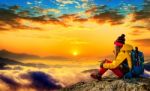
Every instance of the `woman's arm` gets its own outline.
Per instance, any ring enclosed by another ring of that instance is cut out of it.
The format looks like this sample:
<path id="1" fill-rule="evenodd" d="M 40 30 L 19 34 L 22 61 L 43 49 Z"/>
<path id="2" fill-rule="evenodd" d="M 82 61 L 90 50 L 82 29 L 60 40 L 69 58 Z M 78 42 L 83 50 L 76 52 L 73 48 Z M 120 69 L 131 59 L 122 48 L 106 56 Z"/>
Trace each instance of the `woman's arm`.
<path id="1" fill-rule="evenodd" d="M 126 52 L 120 52 L 115 60 L 112 61 L 112 63 L 104 63 L 103 66 L 104 68 L 109 69 L 114 69 L 118 67 L 127 57 L 128 56 L 124 53 Z"/>

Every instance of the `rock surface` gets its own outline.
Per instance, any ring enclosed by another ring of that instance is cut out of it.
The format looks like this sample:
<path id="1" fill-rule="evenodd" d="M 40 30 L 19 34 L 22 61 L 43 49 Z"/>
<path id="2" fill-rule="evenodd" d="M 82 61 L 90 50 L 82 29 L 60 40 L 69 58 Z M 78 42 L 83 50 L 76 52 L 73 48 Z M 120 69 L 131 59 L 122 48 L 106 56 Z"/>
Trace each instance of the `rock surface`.
<path id="1" fill-rule="evenodd" d="M 69 87 L 64 88 L 59 90 L 60 91 L 150 91 L 150 79 L 148 78 L 140 78 L 128 79 L 124 79 L 108 78 L 104 78 L 100 81 L 94 80 L 86 82 L 80 82 L 76 84 Z"/>

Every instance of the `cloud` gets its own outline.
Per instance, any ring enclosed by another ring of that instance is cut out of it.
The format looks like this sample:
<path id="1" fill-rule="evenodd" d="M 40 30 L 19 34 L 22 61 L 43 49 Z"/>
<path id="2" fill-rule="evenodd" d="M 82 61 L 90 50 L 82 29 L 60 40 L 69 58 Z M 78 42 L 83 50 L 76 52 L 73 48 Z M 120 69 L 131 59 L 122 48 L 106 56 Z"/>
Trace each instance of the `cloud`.
<path id="1" fill-rule="evenodd" d="M 19 7 L 21 6 L 16 5 L 12 6 L 11 6 L 8 8 L 15 11 L 21 8 Z"/>
<path id="2" fill-rule="evenodd" d="M 23 10 L 25 11 L 18 12 L 18 15 L 22 17 L 24 17 L 28 16 L 30 12 L 27 10 Z"/>
<path id="3" fill-rule="evenodd" d="M 72 0 L 55 0 L 58 2 L 64 4 L 73 4 L 75 2 Z"/>
<path id="4" fill-rule="evenodd" d="M 49 23 L 59 23 L 59 24 L 64 26 L 63 23 L 62 23 L 52 15 L 47 15 L 47 14 L 45 15 L 33 17 L 31 16 L 31 12 L 28 10 L 24 10 L 17 13 L 16 14 L 14 10 L 18 9 L 17 6 L 11 6 L 13 7 L 8 9 L 0 8 L 0 14 L 3 16 L 0 16 L 0 25 L 1 25 L 0 27 L 1 31 L 11 30 L 18 29 L 22 29 L 37 30 L 41 30 L 41 28 L 37 26 L 31 26 L 32 22 L 37 22 L 44 23 L 46 21 Z M 47 10 L 42 10 L 40 11 L 39 9 L 40 12 L 45 13 L 52 12 L 59 13 L 59 11 L 55 9 L 45 9 Z M 26 22 L 27 22 L 28 20 L 28 23 L 23 23 Z"/>
<path id="5" fill-rule="evenodd" d="M 85 13 L 88 15 L 90 15 L 94 12 L 96 12 L 97 8 L 98 7 L 94 6 L 91 8 L 86 10 Z"/>
<path id="6" fill-rule="evenodd" d="M 9 9 L 2 9 L 1 7 L 0 12 L 0 14 L 3 16 L 0 16 L 0 25 L 3 25 L 1 26 L 0 27 L 2 30 L 9 30 L 10 28 L 23 29 L 37 29 L 37 30 L 40 28 L 27 26 L 26 25 L 22 25 L 22 24 L 18 22 L 18 20 L 23 19 L 25 19 L 19 16 L 20 15 L 15 14 L 15 12 Z"/>
<path id="7" fill-rule="evenodd" d="M 149 20 L 150 18 L 149 14 L 150 16 L 150 1 L 148 0 L 144 0 L 143 9 L 139 11 L 137 11 L 133 14 L 135 14 L 135 20 L 134 18 L 135 21 L 138 20 L 144 19 L 149 21 L 150 22 Z"/>
<path id="8" fill-rule="evenodd" d="M 25 2 L 29 5 L 33 3 L 30 2 Z"/>
<path id="9" fill-rule="evenodd" d="M 97 24 L 101 24 L 108 23 L 112 25 L 119 25 L 124 24 L 127 22 L 123 20 L 125 20 L 127 15 L 123 15 L 117 10 L 119 9 L 111 9 L 109 8 L 105 5 L 100 5 L 89 4 L 89 0 L 72 1 L 68 0 L 59 0 L 55 1 L 58 2 L 60 4 L 75 4 L 81 6 L 86 3 L 88 6 L 84 11 L 80 13 L 68 14 L 62 14 L 61 16 L 61 10 L 54 8 L 49 8 L 45 9 L 39 6 L 34 6 L 26 9 L 16 5 L 14 6 L 12 6 L 7 9 L 1 8 L 0 10 L 0 14 L 4 16 L 0 16 L 0 25 L 3 25 L 1 26 L 0 27 L 1 31 L 14 30 L 20 29 L 23 30 L 27 29 L 30 30 L 42 30 L 53 29 L 53 27 L 62 26 L 63 29 L 68 27 L 73 26 L 83 27 L 83 23 L 92 22 L 96 22 Z M 135 28 L 131 34 L 136 35 L 140 35 L 139 32 L 137 33 L 139 34 L 132 33 L 136 30 L 137 31 L 139 31 L 138 29 L 143 27 L 143 29 L 145 29 L 150 30 L 149 24 L 150 26 L 148 15 L 145 11 L 137 11 L 139 12 L 134 12 L 134 17 L 132 20 L 134 21 L 128 21 L 131 22 L 133 25 L 133 23 L 138 21 L 142 21 L 147 23 L 148 24 L 140 27 L 139 28 L 137 24 L 130 26 L 133 28 Z M 43 25 L 44 26 L 39 26 L 39 25 Z M 46 26 L 47 26 L 47 28 L 43 27 Z M 48 24 L 50 24 L 49 26 L 48 28 Z M 92 6 L 90 7 L 89 7 L 90 5 Z M 58 17 L 55 16 L 58 15 Z"/>
<path id="10" fill-rule="evenodd" d="M 59 83 L 50 76 L 44 73 L 44 72 L 37 71 L 35 72 L 29 72 L 28 76 L 30 77 L 26 77 L 31 81 L 32 86 L 30 87 L 34 86 L 32 87 L 35 88 L 39 91 L 46 90 L 50 90 L 57 89 L 61 88 L 61 86 L 56 84 Z"/>
<path id="11" fill-rule="evenodd" d="M 150 39 L 148 38 L 146 39 L 137 39 L 132 41 L 139 44 L 140 44 L 140 45 L 149 47 L 150 45 Z"/>
<path id="12" fill-rule="evenodd" d="M 150 30 L 150 26 L 149 25 L 145 26 L 141 25 L 136 25 L 138 26 L 134 26 L 131 28 L 139 29 L 143 29 Z"/>
<path id="13" fill-rule="evenodd" d="M 7 88 L 7 91 L 14 91 L 22 89 L 22 91 L 30 90 L 30 89 L 34 90 L 33 89 L 37 91 L 41 91 L 45 90 L 43 91 L 55 90 L 63 87 L 59 84 L 59 82 L 52 78 L 53 77 L 43 72 L 37 71 L 32 71 L 30 72 L 25 73 L 27 74 L 16 73 L 18 74 L 16 79 L 14 76 L 15 76 L 15 72 L 12 77 L 9 77 L 9 74 L 8 77 L 5 73 L 5 75 L 0 75 L 0 77 L 1 87 L 3 86 L 3 90 L 6 90 Z M 19 82 L 16 81 L 20 80 L 19 81 Z M 4 86 L 8 85 L 7 86 L 7 87 Z M 22 70 L 21 68 L 20 70 Z M 0 89 L 1 91 L 1 88 Z"/>
<path id="14" fill-rule="evenodd" d="M 90 0 L 80 0 L 83 2 L 88 2 Z"/>
<path id="15" fill-rule="evenodd" d="M 16 24 L 18 23 L 14 20 L 14 19 L 18 17 L 15 13 L 14 15 L 14 12 L 12 10 L 6 9 L 2 9 L 1 7 L 0 11 L 1 17 L 0 15 L 0 20 L 6 23 L 7 24 L 11 24 L 12 23 L 12 27 L 14 24 L 15 23 Z M 14 23 L 13 24 L 12 22 L 14 22 Z"/>
<path id="16" fill-rule="evenodd" d="M 65 14 L 61 16 L 58 18 L 64 22 L 67 20 L 70 21 L 77 21 L 80 20 L 78 21 L 82 20 L 81 21 L 85 19 L 79 18 L 81 17 L 76 14 Z"/>
<path id="17" fill-rule="evenodd" d="M 53 12 L 57 14 L 61 12 L 59 11 L 61 10 L 55 9 L 49 8 L 51 9 L 46 9 L 42 12 L 47 14 L 49 12 Z"/>
<path id="18" fill-rule="evenodd" d="M 128 33 L 134 36 L 137 36 L 142 34 L 146 31 L 142 31 L 139 29 L 135 29 L 137 30 L 132 30 L 131 33 Z M 139 28 L 139 27 L 135 27 L 138 28 Z M 140 27 L 140 28 L 141 28 L 142 27 Z"/>
<path id="19" fill-rule="evenodd" d="M 15 81 L 11 78 L 1 75 L 0 76 L 0 80 L 2 81 L 9 86 L 12 91 L 14 91 L 21 86 L 20 85 L 20 84 Z"/>
<path id="20" fill-rule="evenodd" d="M 110 22 L 113 26 L 114 25 L 123 24 L 123 21 L 121 21 L 125 18 L 123 17 L 125 16 L 119 15 L 117 11 L 106 11 L 103 13 L 101 13 L 93 16 L 92 18 L 96 20 L 100 23 Z"/>
<path id="21" fill-rule="evenodd" d="M 53 64 L 49 65 L 49 67 L 47 68 L 43 67 L 31 66 L 11 65 L 6 65 L 11 69 L 7 69 L 0 71 L 0 82 L 1 82 L 0 86 L 0 90 L 5 91 L 25 91 L 33 91 L 31 90 L 40 91 L 47 91 L 55 89 L 69 86 L 81 81 L 86 81 L 91 78 L 89 76 L 89 74 L 83 74 L 79 72 L 83 72 L 81 71 L 86 70 L 92 67 L 95 68 L 96 65 L 92 66 L 91 65 L 87 65 L 83 66 L 82 62 L 71 61 L 72 59 L 69 61 L 62 61 L 66 64 L 62 64 L 62 62 L 57 63 L 54 62 Z M 42 59 L 42 63 L 44 63 L 44 59 L 43 61 Z M 47 61 L 45 63 L 46 64 L 49 62 Z M 10 87 L 12 86 L 13 88 Z M 71 75 L 68 75 L 69 74 Z M 14 90 L 13 89 L 14 87 Z"/>
<path id="22" fill-rule="evenodd" d="M 61 12 L 59 9 L 51 8 L 47 8 L 47 9 L 37 6 L 35 6 L 30 9 L 32 10 L 29 10 L 30 13 L 34 15 L 35 14 L 39 15 L 37 16 L 48 15 L 49 13 L 53 14 L 51 13 L 57 14 Z"/>
<path id="23" fill-rule="evenodd" d="M 138 11 L 133 14 L 135 14 L 135 18 L 134 21 L 144 19 L 149 19 L 150 18 L 149 14 L 150 16 L 150 12 L 147 12 L 143 10 L 139 11 Z"/>

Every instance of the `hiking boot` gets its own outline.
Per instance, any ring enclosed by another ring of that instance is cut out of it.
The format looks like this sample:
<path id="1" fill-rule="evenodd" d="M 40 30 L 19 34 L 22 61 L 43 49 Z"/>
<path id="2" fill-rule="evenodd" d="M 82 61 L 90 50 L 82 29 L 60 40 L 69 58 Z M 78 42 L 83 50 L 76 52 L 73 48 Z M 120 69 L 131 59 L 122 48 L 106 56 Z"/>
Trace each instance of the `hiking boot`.
<path id="1" fill-rule="evenodd" d="M 101 79 L 101 75 L 98 73 L 92 73 L 91 76 L 93 79 L 96 79 L 100 81 Z"/>

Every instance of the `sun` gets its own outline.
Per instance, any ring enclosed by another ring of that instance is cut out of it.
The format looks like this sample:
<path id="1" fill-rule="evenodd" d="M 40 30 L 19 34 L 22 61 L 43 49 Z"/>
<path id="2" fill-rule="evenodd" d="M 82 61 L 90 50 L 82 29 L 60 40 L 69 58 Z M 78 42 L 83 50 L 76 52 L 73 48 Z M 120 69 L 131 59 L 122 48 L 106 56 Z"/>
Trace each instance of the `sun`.
<path id="1" fill-rule="evenodd" d="M 79 51 L 75 50 L 72 52 L 73 57 L 74 56 L 75 56 L 79 55 Z"/>

